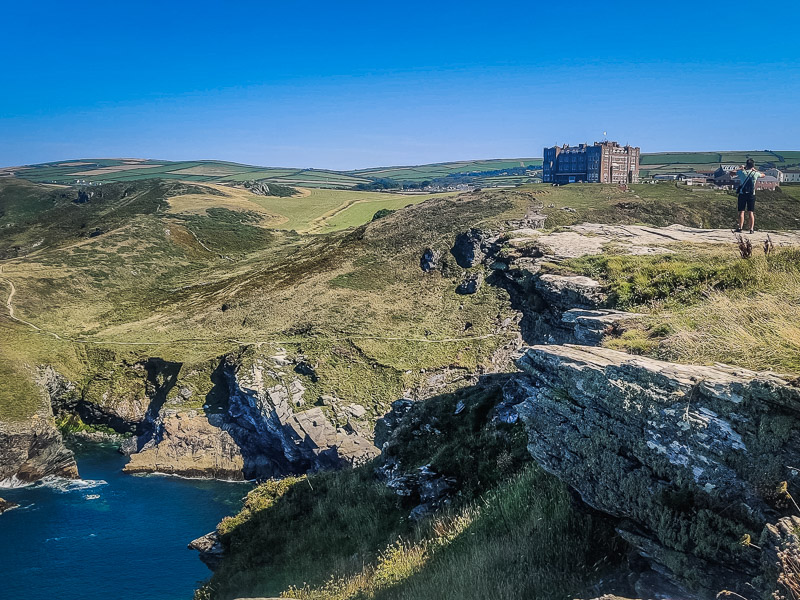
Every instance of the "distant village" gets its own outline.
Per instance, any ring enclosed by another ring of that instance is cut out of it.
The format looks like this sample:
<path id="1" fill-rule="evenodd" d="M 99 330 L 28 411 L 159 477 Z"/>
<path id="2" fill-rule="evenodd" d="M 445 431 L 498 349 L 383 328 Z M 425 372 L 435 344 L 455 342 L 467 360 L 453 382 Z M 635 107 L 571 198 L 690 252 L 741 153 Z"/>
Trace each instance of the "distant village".
<path id="1" fill-rule="evenodd" d="M 616 183 L 622 185 L 630 183 L 656 183 L 668 181 L 678 182 L 691 186 L 712 186 L 722 189 L 736 189 L 740 183 L 736 171 L 742 166 L 737 164 L 722 164 L 714 170 L 690 170 L 672 173 L 658 173 L 646 178 L 640 178 L 640 148 L 628 145 L 622 146 L 613 140 L 575 146 L 564 145 L 544 148 L 542 176 L 542 182 L 557 185 L 573 183 Z M 764 189 L 773 190 L 783 183 L 800 183 L 800 169 L 786 169 L 768 168 L 763 170 L 765 177 L 757 179 L 756 189 Z"/>
<path id="2" fill-rule="evenodd" d="M 724 164 L 715 170 L 711 171 L 702 170 L 663 174 L 656 174 L 651 177 L 653 182 L 666 181 L 672 181 L 681 182 L 687 185 L 702 186 L 713 186 L 723 189 L 733 189 L 739 186 L 739 179 L 736 174 L 736 170 L 740 168 L 740 165 Z M 756 190 L 764 189 L 773 190 L 783 183 L 800 183 L 800 169 L 792 169 L 780 170 L 776 168 L 763 169 L 765 177 L 757 179 Z"/>

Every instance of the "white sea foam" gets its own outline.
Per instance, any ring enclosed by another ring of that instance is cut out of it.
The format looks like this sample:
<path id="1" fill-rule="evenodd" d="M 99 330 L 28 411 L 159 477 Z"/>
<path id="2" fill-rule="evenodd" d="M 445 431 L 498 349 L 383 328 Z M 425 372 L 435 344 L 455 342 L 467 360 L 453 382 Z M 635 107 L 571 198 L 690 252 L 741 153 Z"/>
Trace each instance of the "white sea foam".
<path id="1" fill-rule="evenodd" d="M 87 490 L 108 484 L 105 480 L 94 480 L 70 479 L 54 476 L 47 476 L 35 484 L 38 487 L 46 487 L 62 493 Z"/>
<path id="2" fill-rule="evenodd" d="M 15 474 L 14 476 L 1 480 L 0 481 L 0 489 L 12 489 L 26 487 L 32 485 L 32 483 L 19 480 Z"/>

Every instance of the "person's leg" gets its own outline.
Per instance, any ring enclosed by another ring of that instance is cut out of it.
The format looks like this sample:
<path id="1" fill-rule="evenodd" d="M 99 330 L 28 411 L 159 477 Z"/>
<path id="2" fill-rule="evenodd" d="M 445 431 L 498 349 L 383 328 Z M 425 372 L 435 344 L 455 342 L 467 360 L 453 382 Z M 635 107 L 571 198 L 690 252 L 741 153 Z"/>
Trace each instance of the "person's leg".
<path id="1" fill-rule="evenodd" d="M 738 229 L 740 230 L 744 227 L 745 211 L 743 210 L 739 212 L 739 220 Z"/>
<path id="2" fill-rule="evenodd" d="M 754 211 L 749 211 L 750 223 L 750 230 L 753 231 L 755 226 L 755 216 Z"/>

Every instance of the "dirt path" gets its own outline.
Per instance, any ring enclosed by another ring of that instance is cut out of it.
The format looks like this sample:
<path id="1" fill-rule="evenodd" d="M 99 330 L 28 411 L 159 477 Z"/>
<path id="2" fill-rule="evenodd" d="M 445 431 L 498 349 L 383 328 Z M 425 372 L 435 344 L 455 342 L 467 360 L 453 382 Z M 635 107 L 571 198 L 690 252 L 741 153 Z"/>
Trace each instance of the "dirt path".
<path id="1" fill-rule="evenodd" d="M 55 333 L 45 331 L 32 323 L 19 318 L 15 316 L 13 302 L 13 298 L 16 293 L 16 288 L 14 284 L 11 280 L 4 278 L 0 278 L 0 279 L 8 284 L 10 289 L 8 297 L 6 301 L 6 310 L 7 308 L 9 318 L 15 321 L 25 325 L 37 331 L 38 332 L 53 336 L 57 339 L 63 339 Z M 0 265 L 0 276 L 3 272 L 4 265 Z"/>

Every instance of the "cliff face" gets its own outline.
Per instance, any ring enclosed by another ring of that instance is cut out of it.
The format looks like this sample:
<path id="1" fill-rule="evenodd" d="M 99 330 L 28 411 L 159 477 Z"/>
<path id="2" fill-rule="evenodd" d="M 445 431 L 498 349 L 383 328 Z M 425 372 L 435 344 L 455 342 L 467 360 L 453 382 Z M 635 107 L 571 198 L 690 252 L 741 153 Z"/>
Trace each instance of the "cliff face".
<path id="1" fill-rule="evenodd" d="M 540 465 L 572 486 L 590 506 L 620 518 L 618 531 L 658 571 L 687 588 L 709 597 L 722 589 L 773 591 L 774 585 L 765 574 L 760 552 L 741 541 L 769 538 L 768 524 L 783 517 L 788 492 L 800 492 L 797 467 L 800 463 L 800 388 L 770 373 L 760 373 L 718 365 L 713 367 L 680 365 L 632 356 L 607 349 L 581 346 L 533 346 L 516 362 L 523 372 L 505 392 L 528 428 L 529 452 Z"/>
<path id="2" fill-rule="evenodd" d="M 279 477 L 314 470 L 357 464 L 377 454 L 377 448 L 352 427 L 335 427 L 319 406 L 294 413 L 293 406 L 303 405 L 304 387 L 299 379 L 292 379 L 286 385 L 267 373 L 269 364 L 260 359 L 241 366 L 231 356 L 223 369 L 228 385 L 227 408 L 220 412 L 162 410 L 154 422 L 152 433 L 139 438 L 139 447 L 124 470 L 131 472 L 163 472 L 189 476 L 202 476 L 230 479 Z"/>
<path id="3" fill-rule="evenodd" d="M 61 434 L 55 426 L 52 416 L 35 415 L 25 422 L 17 423 L 0 422 L 0 481 L 5 480 L 27 482 L 32 482 L 49 475 L 73 478 L 79 477 L 73 453 L 64 446 Z"/>

